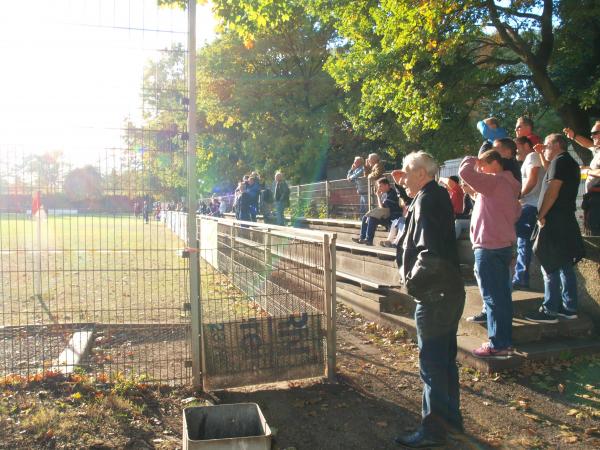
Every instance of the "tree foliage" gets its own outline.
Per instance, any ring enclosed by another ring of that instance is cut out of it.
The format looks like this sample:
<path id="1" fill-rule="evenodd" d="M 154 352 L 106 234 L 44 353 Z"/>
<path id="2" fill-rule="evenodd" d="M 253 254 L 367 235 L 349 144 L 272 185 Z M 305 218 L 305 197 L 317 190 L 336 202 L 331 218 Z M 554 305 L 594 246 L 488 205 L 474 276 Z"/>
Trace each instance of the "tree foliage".
<path id="1" fill-rule="evenodd" d="M 65 176 L 63 188 L 68 199 L 72 201 L 82 201 L 97 200 L 101 198 L 103 193 L 103 181 L 102 177 L 96 168 L 88 165 L 84 167 L 74 169 Z"/>
<path id="2" fill-rule="evenodd" d="M 518 114 L 531 114 L 536 119 L 557 115 L 562 123 L 583 133 L 588 131 L 590 117 L 600 115 L 599 87 L 600 83 L 600 4 L 594 0 L 517 0 L 506 2 L 490 0 L 368 0 L 357 2 L 350 0 L 318 0 L 273 2 L 269 0 L 216 0 L 217 10 L 224 19 L 225 25 L 248 39 L 261 30 L 277 28 L 291 19 L 294 8 L 305 5 L 309 14 L 336 31 L 332 55 L 324 67 L 347 93 L 344 112 L 354 128 L 370 138 L 384 139 L 397 147 L 412 146 L 419 142 L 442 157 L 463 153 L 466 145 L 474 143 L 473 119 L 489 115 L 489 107 L 496 103 L 504 108 L 495 108 L 499 115 L 512 119 Z M 537 102 L 523 101 L 525 96 Z M 545 115 L 549 108 L 554 114 Z"/>
<path id="3" fill-rule="evenodd" d="M 338 92 L 333 81 L 322 69 L 328 54 L 326 46 L 331 34 L 330 30 L 300 16 L 297 21 L 289 21 L 276 32 L 257 34 L 252 41 L 245 41 L 236 34 L 227 31 L 219 40 L 201 50 L 199 57 L 199 106 L 203 119 L 200 133 L 202 172 L 215 184 L 223 177 L 235 179 L 245 172 L 257 170 L 270 177 L 277 169 L 285 169 L 289 177 L 296 181 L 312 180 L 319 176 L 328 156 L 332 128 L 338 108 Z"/>
<path id="4" fill-rule="evenodd" d="M 148 61 L 144 71 L 144 77 L 141 95 L 143 103 L 143 122 L 135 125 L 129 118 L 125 121 L 123 138 L 126 151 L 121 163 L 122 183 L 130 193 L 137 195 L 151 192 L 159 200 L 179 200 L 187 193 L 186 143 L 184 136 L 186 129 L 187 112 L 184 102 L 186 87 L 185 49 L 180 44 L 161 51 L 161 57 L 157 60 Z"/>

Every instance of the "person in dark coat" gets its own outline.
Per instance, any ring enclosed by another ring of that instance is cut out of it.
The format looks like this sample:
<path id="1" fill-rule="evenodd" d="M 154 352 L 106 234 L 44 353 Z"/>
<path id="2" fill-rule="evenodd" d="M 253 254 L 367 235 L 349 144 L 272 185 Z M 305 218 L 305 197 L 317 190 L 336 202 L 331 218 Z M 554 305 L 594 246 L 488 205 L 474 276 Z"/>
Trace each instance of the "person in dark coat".
<path id="1" fill-rule="evenodd" d="M 285 223 L 284 210 L 290 205 L 290 188 L 285 180 L 282 172 L 277 172 L 275 175 L 275 179 L 273 185 L 273 196 L 275 208 L 275 224 L 283 226 Z"/>
<path id="2" fill-rule="evenodd" d="M 542 164 L 546 170 L 539 198 L 537 223 L 533 233 L 535 239 L 533 249 L 540 262 L 544 281 L 544 300 L 540 310 L 526 315 L 526 319 L 540 323 L 558 323 L 558 317 L 565 319 L 577 319 L 577 284 L 574 266 L 584 255 L 584 248 L 579 225 L 575 216 L 577 196 L 581 177 L 579 165 L 568 152 L 568 141 L 562 134 L 552 134 L 546 137 L 544 144 L 537 144 L 534 148 L 541 156 Z"/>
<path id="3" fill-rule="evenodd" d="M 404 286 L 417 303 L 415 314 L 419 351 L 420 374 L 423 382 L 422 411 L 421 425 L 415 432 L 397 437 L 396 442 L 405 446 L 416 448 L 445 445 L 447 433 L 452 431 L 463 432 L 463 423 L 460 411 L 459 378 L 456 364 L 457 346 L 456 336 L 459 320 L 463 312 L 465 297 L 464 284 L 460 273 L 455 235 L 453 209 L 447 191 L 435 182 L 438 166 L 430 154 L 421 151 L 411 153 L 404 159 L 401 183 L 413 199 L 409 207 L 405 226 L 397 254 L 397 261 Z"/>
<path id="4" fill-rule="evenodd" d="M 236 197 L 234 203 L 234 208 L 237 220 L 247 221 L 251 221 L 251 200 L 247 192 L 246 183 L 240 182 L 237 189 L 236 193 Z"/>
<path id="5" fill-rule="evenodd" d="M 256 223 L 256 218 L 258 211 L 258 205 L 259 195 L 261 188 L 259 180 L 257 175 L 253 174 L 248 178 L 246 185 L 245 193 L 247 194 L 249 205 L 250 220 Z"/>

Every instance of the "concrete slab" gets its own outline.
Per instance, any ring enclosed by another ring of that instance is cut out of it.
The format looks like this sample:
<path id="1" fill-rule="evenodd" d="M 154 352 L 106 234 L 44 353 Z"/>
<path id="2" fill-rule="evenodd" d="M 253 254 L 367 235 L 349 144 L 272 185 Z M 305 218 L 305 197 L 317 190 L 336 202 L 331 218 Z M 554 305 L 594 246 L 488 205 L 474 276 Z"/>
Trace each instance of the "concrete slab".
<path id="1" fill-rule="evenodd" d="M 51 370 L 55 372 L 59 372 L 66 375 L 72 373 L 79 364 L 81 360 L 87 353 L 92 343 L 93 331 L 78 331 L 73 334 L 65 348 L 53 363 Z"/>

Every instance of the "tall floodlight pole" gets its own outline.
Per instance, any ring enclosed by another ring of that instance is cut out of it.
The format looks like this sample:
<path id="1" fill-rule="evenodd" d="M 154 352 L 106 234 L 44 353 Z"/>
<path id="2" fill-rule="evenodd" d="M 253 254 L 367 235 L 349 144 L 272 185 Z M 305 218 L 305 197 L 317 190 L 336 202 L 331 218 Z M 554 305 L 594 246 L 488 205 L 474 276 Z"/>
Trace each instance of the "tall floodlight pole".
<path id="1" fill-rule="evenodd" d="M 187 174 L 188 196 L 187 233 L 187 245 L 189 252 L 189 285 L 191 313 L 191 326 L 192 340 L 191 344 L 192 358 L 193 384 L 195 388 L 202 388 L 203 359 L 202 354 L 202 314 L 200 302 L 199 263 L 199 249 L 196 231 L 197 187 L 196 160 L 197 131 L 196 126 L 197 109 L 196 78 L 196 0 L 188 0 L 188 105 L 187 128 L 188 133 L 187 150 Z"/>

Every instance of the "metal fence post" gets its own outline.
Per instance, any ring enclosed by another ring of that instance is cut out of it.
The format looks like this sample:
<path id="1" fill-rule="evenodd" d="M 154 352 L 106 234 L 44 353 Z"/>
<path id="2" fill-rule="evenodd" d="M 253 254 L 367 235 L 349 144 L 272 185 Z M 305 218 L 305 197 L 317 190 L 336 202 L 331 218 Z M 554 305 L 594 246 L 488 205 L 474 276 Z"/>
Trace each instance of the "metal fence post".
<path id="1" fill-rule="evenodd" d="M 327 363 L 326 367 L 328 382 L 336 382 L 335 370 L 336 368 L 335 341 L 336 337 L 334 317 L 335 313 L 335 306 L 332 301 L 332 282 L 333 278 L 331 268 L 332 259 L 331 254 L 330 238 L 329 234 L 324 234 L 323 239 L 323 259 L 324 293 L 324 298 L 326 321 L 326 341 Z"/>
<path id="2" fill-rule="evenodd" d="M 230 271 L 231 281 L 234 285 L 235 283 L 234 276 L 235 254 L 235 224 L 231 222 L 230 229 Z"/>
<path id="3" fill-rule="evenodd" d="M 272 266 L 272 255 L 271 248 L 272 242 L 271 229 L 266 227 L 265 244 L 264 256 L 265 272 L 265 279 L 269 278 L 268 277 L 269 271 Z"/>
<path id="4" fill-rule="evenodd" d="M 330 207 L 329 209 L 330 203 L 330 184 L 328 180 L 326 180 L 325 183 L 325 198 L 326 214 L 327 214 L 326 218 L 330 218 Z"/>
<path id="5" fill-rule="evenodd" d="M 271 272 L 273 264 L 273 259 L 271 253 L 271 229 L 267 227 L 264 241 L 265 245 L 265 266 L 264 264 L 265 272 L 265 278 L 263 292 L 266 293 L 268 292 L 269 279 L 269 275 Z"/>
<path id="6" fill-rule="evenodd" d="M 203 387 L 202 379 L 205 374 L 203 352 L 201 293 L 199 267 L 198 242 L 196 234 L 196 221 L 195 212 L 197 208 L 196 146 L 197 140 L 196 131 L 197 102 L 196 83 L 196 0 L 189 0 L 188 5 L 188 94 L 189 100 L 188 104 L 187 127 L 188 134 L 187 149 L 187 185 L 188 191 L 187 238 L 187 245 L 190 250 L 189 265 L 189 284 L 191 315 L 191 328 L 192 340 L 191 344 L 192 358 L 192 381 L 195 388 Z"/>
<path id="7" fill-rule="evenodd" d="M 330 295 L 331 307 L 331 332 L 332 336 L 330 352 L 333 358 L 332 365 L 332 370 L 333 372 L 329 378 L 330 383 L 336 381 L 335 375 L 337 360 L 336 353 L 337 355 L 337 304 L 336 287 L 337 281 L 336 270 L 336 244 L 337 234 L 333 233 L 329 244 L 330 270 L 330 275 L 331 291 Z"/>

